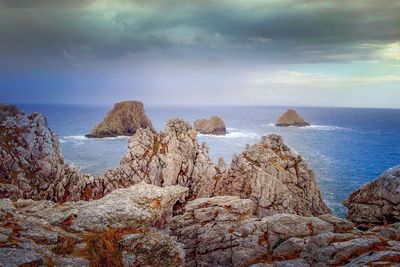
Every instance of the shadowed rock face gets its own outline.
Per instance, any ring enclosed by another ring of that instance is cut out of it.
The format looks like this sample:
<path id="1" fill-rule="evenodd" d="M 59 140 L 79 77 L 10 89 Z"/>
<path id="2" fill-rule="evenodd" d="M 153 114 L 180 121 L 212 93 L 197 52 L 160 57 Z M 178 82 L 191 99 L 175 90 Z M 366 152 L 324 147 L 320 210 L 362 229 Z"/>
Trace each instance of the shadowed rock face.
<path id="1" fill-rule="evenodd" d="M 196 131 L 202 134 L 223 135 L 227 134 L 225 124 L 221 118 L 217 116 L 214 116 L 209 119 L 200 119 L 195 121 L 194 123 L 194 127 Z"/>
<path id="2" fill-rule="evenodd" d="M 278 126 L 282 127 L 295 126 L 302 127 L 306 126 L 310 126 L 310 124 L 309 123 L 304 121 L 304 120 L 295 110 L 291 109 L 289 109 L 280 117 L 275 125 Z"/>
<path id="3" fill-rule="evenodd" d="M 23 114 L 23 112 L 14 105 L 6 104 L 0 104 L 0 123 L 4 121 L 7 117 L 13 117 L 20 114 Z"/>
<path id="4" fill-rule="evenodd" d="M 115 104 L 113 108 L 107 115 L 102 122 L 95 127 L 86 137 L 93 138 L 113 137 L 120 136 L 130 136 L 136 133 L 139 128 L 148 128 L 154 132 L 154 129 L 150 120 L 145 113 L 143 103 L 138 101 L 126 101 Z"/>
<path id="5" fill-rule="evenodd" d="M 349 209 L 346 217 L 350 220 L 358 224 L 382 224 L 400 222 L 400 166 L 396 166 L 386 171 L 375 180 L 364 185 L 350 195 L 348 199 L 343 204 Z"/>

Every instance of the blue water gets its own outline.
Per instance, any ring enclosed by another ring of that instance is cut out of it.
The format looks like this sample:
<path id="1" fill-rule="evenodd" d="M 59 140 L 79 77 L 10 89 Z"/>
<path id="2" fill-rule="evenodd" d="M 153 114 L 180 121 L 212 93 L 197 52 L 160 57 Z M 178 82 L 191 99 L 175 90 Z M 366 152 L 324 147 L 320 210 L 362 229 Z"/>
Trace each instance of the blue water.
<path id="1" fill-rule="evenodd" d="M 198 118 L 208 117 L 212 115 L 219 115 L 224 119 L 230 133 L 223 137 L 215 137 L 199 135 L 199 140 L 207 142 L 210 148 L 211 157 L 215 161 L 222 156 L 229 162 L 233 154 L 241 152 L 246 144 L 255 143 L 261 136 L 272 133 L 277 133 L 283 136 L 285 142 L 301 154 L 315 171 L 323 197 L 334 213 L 340 216 L 344 216 L 345 210 L 341 203 L 349 194 L 361 185 L 373 179 L 387 168 L 400 164 L 400 110 L 378 109 L 316 108 L 296 108 L 300 114 L 314 125 L 304 128 L 279 128 L 272 125 L 279 115 L 285 111 L 286 107 L 173 107 L 147 106 L 146 111 L 157 130 L 162 130 L 170 117 L 181 117 L 191 122 Z M 127 147 L 128 139 L 122 138 L 101 140 L 82 138 L 87 133 L 100 121 L 111 107 L 103 106 L 61 105 L 20 105 L 27 113 L 36 112 L 42 112 L 47 116 L 49 125 L 60 137 L 63 153 L 66 160 L 86 173 L 101 174 L 107 169 L 118 165 L 119 161 Z"/>

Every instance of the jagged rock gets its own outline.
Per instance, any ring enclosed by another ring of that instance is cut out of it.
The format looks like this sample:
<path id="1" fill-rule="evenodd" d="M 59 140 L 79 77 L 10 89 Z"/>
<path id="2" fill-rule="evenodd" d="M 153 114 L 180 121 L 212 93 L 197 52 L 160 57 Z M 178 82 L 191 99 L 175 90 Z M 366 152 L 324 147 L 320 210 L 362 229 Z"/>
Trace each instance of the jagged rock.
<path id="1" fill-rule="evenodd" d="M 137 130 L 141 128 L 147 128 L 154 132 L 154 129 L 150 120 L 147 116 L 145 112 L 143 103 L 138 101 L 123 101 L 115 104 L 113 108 L 107 115 L 102 122 L 95 127 L 91 132 L 92 133 L 86 135 L 86 137 L 93 138 L 113 137 L 120 136 L 130 136 L 136 133 Z"/>
<path id="2" fill-rule="evenodd" d="M 205 144 L 199 145 L 196 139 L 196 133 L 189 124 L 179 119 L 171 120 L 163 133 L 157 134 L 148 129 L 140 129 L 130 140 L 128 149 L 121 161 L 120 166 L 113 170 L 108 171 L 104 176 L 97 177 L 81 174 L 75 169 L 64 163 L 57 136 L 48 128 L 45 118 L 40 114 L 17 116 L 3 124 L 0 139 L 0 198 L 8 197 L 14 200 L 20 198 L 49 199 L 59 202 L 95 199 L 103 196 L 117 188 L 126 187 L 144 181 L 161 186 L 175 185 L 177 184 L 189 187 L 192 195 L 210 196 L 214 187 L 212 179 L 217 172 L 208 155 L 208 148 Z"/>
<path id="3" fill-rule="evenodd" d="M 337 266 L 357 262 L 361 262 L 366 265 L 380 261 L 387 260 L 387 266 L 398 262 L 398 256 L 399 243 L 394 236 L 388 237 L 383 237 L 377 234 L 385 229 L 398 231 L 400 227 L 392 225 L 373 231 L 362 232 L 352 227 L 348 227 L 351 223 L 333 216 L 305 217 L 293 214 L 278 214 L 262 218 L 252 217 L 252 201 L 232 196 L 221 196 L 210 198 L 201 198 L 190 201 L 182 208 L 181 213 L 174 217 L 170 224 L 172 232 L 184 246 L 185 254 L 185 266 L 328 266 Z"/>
<path id="4" fill-rule="evenodd" d="M 217 116 L 212 116 L 211 118 L 207 119 L 199 119 L 195 121 L 194 122 L 194 127 L 197 132 L 204 134 L 220 135 L 224 135 L 227 133 L 224 121 L 219 117 Z"/>
<path id="5" fill-rule="evenodd" d="M 180 266 L 183 261 L 184 255 L 181 244 L 177 243 L 175 238 L 161 233 L 150 227 L 165 219 L 172 214 L 173 205 L 187 192 L 187 188 L 176 186 L 162 188 L 142 182 L 126 189 L 117 189 L 100 200 L 69 202 L 58 204 L 51 201 L 39 201 L 22 199 L 15 202 L 5 199 L 0 199 L 0 212 L 7 212 L 7 216 L 0 223 L 0 232 L 7 237 L 0 240 L 0 266 L 18 266 L 22 264 L 30 264 L 34 266 L 48 265 L 69 266 L 116 266 L 130 261 L 129 266 L 142 266 L 147 264 L 151 266 Z"/>
<path id="6" fill-rule="evenodd" d="M 180 119 L 173 119 L 168 122 L 164 131 L 157 134 L 152 132 L 148 129 L 141 129 L 130 139 L 128 148 L 119 165 L 116 169 L 108 171 L 105 175 L 105 179 L 114 181 L 117 183 L 136 183 L 142 180 L 155 185 L 162 186 L 174 185 L 178 184 L 190 188 L 190 194 L 196 196 L 211 196 L 214 186 L 213 178 L 216 174 L 216 170 L 208 155 L 208 148 L 206 144 L 198 145 L 196 137 L 196 133 L 188 123 Z"/>
<path id="7" fill-rule="evenodd" d="M 295 110 L 291 109 L 290 109 L 280 116 L 276 124 L 274 125 L 284 127 L 293 126 L 302 127 L 306 126 L 310 126 L 310 124 L 303 119 Z"/>
<path id="8" fill-rule="evenodd" d="M 17 106 L 8 104 L 0 104 L 0 123 L 1 123 L 8 117 L 13 117 L 15 116 L 24 114 Z"/>
<path id="9" fill-rule="evenodd" d="M 268 214 L 283 212 L 305 215 L 318 215 L 330 212 L 322 200 L 315 180 L 315 176 L 301 157 L 287 147 L 279 136 L 273 135 L 264 138 L 258 143 L 252 146 L 248 146 L 242 154 L 235 156 L 229 169 L 222 159 L 215 166 L 210 159 L 207 145 L 198 143 L 195 130 L 185 121 L 178 119 L 170 120 L 163 132 L 155 133 L 148 129 L 139 129 L 129 142 L 128 148 L 118 167 L 99 177 L 81 174 L 75 169 L 64 163 L 57 136 L 48 128 L 45 118 L 39 114 L 16 116 L 2 125 L 5 131 L 1 137 L 0 156 L 0 176 L 4 179 L 0 180 L 0 197 L 8 197 L 14 200 L 20 198 L 47 199 L 59 202 L 98 199 L 118 188 L 128 187 L 142 181 L 159 186 L 178 185 L 190 188 L 190 197 L 206 197 L 218 195 L 235 195 L 253 200 L 255 204 L 254 212 L 262 216 Z"/>
<path id="10" fill-rule="evenodd" d="M 3 122 L 0 126 L 0 177 L 2 178 L 0 182 L 0 197 L 8 197 L 14 199 L 21 197 L 31 197 L 47 189 L 53 178 L 63 171 L 64 160 L 61 154 L 58 138 L 47 126 L 47 122 L 44 116 L 37 113 L 30 115 L 18 115 Z"/>
<path id="11" fill-rule="evenodd" d="M 306 216 L 326 214 L 330 212 L 329 208 L 324 203 L 317 185 L 314 172 L 309 169 L 303 158 L 284 144 L 280 136 L 274 134 L 263 137 L 259 143 L 251 146 L 247 146 L 245 150 L 242 154 L 234 156 L 230 167 L 218 180 L 215 194 L 220 195 L 234 195 L 243 198 L 250 198 L 255 204 L 255 213 L 262 217 L 263 216 L 278 213 L 293 213 Z"/>
<path id="12" fill-rule="evenodd" d="M 357 224 L 382 224 L 400 222 L 400 166 L 396 166 L 386 171 L 373 181 L 364 185 L 350 195 L 344 204 L 348 209 L 347 218 Z"/>

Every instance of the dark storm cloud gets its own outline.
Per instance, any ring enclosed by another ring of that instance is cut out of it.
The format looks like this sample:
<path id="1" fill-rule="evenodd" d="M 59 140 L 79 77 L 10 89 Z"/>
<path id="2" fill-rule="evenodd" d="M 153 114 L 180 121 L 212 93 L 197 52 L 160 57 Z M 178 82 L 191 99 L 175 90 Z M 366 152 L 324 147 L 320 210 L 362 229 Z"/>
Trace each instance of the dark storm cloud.
<path id="1" fill-rule="evenodd" d="M 376 46 L 363 46 L 363 44 L 387 44 L 398 42 L 400 38 L 400 2 L 395 0 L 371 1 L 262 1 L 256 0 L 248 1 L 107 1 L 4 0 L 0 2 L 0 22 L 4 27 L 0 27 L 0 56 L 10 62 L 19 62 L 49 64 L 57 64 L 95 62 L 99 60 L 120 58 L 129 55 L 151 54 L 155 57 L 207 57 L 225 60 L 250 61 L 254 60 L 277 63 L 343 62 L 353 60 L 370 60 L 376 57 Z"/>

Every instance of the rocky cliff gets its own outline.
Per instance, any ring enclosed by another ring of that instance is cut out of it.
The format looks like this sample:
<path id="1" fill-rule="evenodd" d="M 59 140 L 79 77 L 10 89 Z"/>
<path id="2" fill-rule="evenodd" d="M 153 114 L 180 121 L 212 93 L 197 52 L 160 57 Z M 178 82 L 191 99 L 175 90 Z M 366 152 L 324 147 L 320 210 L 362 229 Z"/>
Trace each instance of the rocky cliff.
<path id="1" fill-rule="evenodd" d="M 119 136 L 130 136 L 136 133 L 137 130 L 141 128 L 148 128 L 153 131 L 154 131 L 152 124 L 150 120 L 147 116 L 145 112 L 143 103 L 138 101 L 126 101 L 115 104 L 113 108 L 106 116 L 102 122 L 95 127 L 87 137 L 92 138 L 114 137 Z"/>
<path id="2" fill-rule="evenodd" d="M 219 117 L 218 116 L 214 116 L 208 119 L 199 119 L 195 121 L 194 122 L 194 127 L 196 131 L 202 134 L 220 135 L 224 135 L 227 133 L 225 124 L 223 120 Z"/>
<path id="3" fill-rule="evenodd" d="M 61 154 L 57 136 L 48 128 L 45 118 L 39 114 L 26 115 L 18 114 L 0 124 L 0 259 L 1 266 L 239 266 L 372 266 L 377 265 L 392 266 L 400 261 L 400 228 L 398 223 L 374 227 L 361 232 L 349 221 L 333 217 L 322 200 L 313 173 L 302 158 L 284 144 L 280 136 L 274 135 L 263 137 L 259 143 L 246 147 L 244 152 L 234 157 L 229 168 L 222 159 L 215 166 L 209 159 L 207 146 L 197 142 L 195 129 L 181 119 L 170 120 L 163 132 L 156 133 L 148 129 L 139 129 L 130 140 L 127 150 L 118 167 L 99 177 L 82 174 L 65 164 Z M 384 187 L 396 198 L 396 187 L 383 185 L 396 185 L 399 170 L 395 169 L 384 175 L 379 183 L 366 187 L 371 199 L 377 199 L 382 203 Z"/>
<path id="4" fill-rule="evenodd" d="M 42 114 L 35 113 L 30 115 L 19 114 L 14 117 L 9 118 L 0 124 L 0 197 L 7 197 L 15 200 L 19 198 L 50 199 L 53 197 L 48 191 L 57 179 L 73 180 L 81 176 L 77 171 L 65 164 L 60 149 L 58 137 L 48 128 L 46 119 Z"/>
<path id="5" fill-rule="evenodd" d="M 384 224 L 400 222 L 400 166 L 396 166 L 386 171 L 376 179 L 364 185 L 350 195 L 348 199 L 343 204 L 349 209 L 346 217 L 350 220 L 358 224 L 363 224 L 367 225 L 376 224 Z"/>
<path id="6" fill-rule="evenodd" d="M 274 125 L 282 127 L 293 126 L 302 127 L 306 126 L 310 126 L 310 124 L 303 119 L 295 110 L 291 109 L 290 109 L 280 116 L 276 124 Z"/>
<path id="7" fill-rule="evenodd" d="M 302 158 L 285 145 L 279 135 L 264 136 L 260 142 L 252 146 L 248 146 L 242 154 L 235 156 L 229 169 L 222 160 L 215 166 L 209 158 L 207 144 L 198 144 L 195 130 L 185 121 L 178 119 L 171 119 L 163 132 L 155 133 L 149 129 L 139 129 L 129 142 L 128 148 L 118 167 L 108 171 L 103 176 L 97 177 L 82 174 L 64 163 L 60 150 L 57 136 L 49 129 L 43 116 L 38 114 L 19 116 L 4 125 L 4 140 L 1 144 L 1 174 L 3 178 L 0 189 L 2 196 L 16 199 L 20 197 L 38 199 L 48 199 L 60 202 L 75 200 L 97 199 L 118 188 L 131 186 L 142 181 L 160 186 L 178 185 L 190 188 L 190 197 L 207 197 L 219 195 L 232 195 L 252 199 L 255 204 L 254 213 L 260 216 L 282 212 L 304 215 L 319 215 L 330 212 L 323 202 L 313 173 Z"/>

